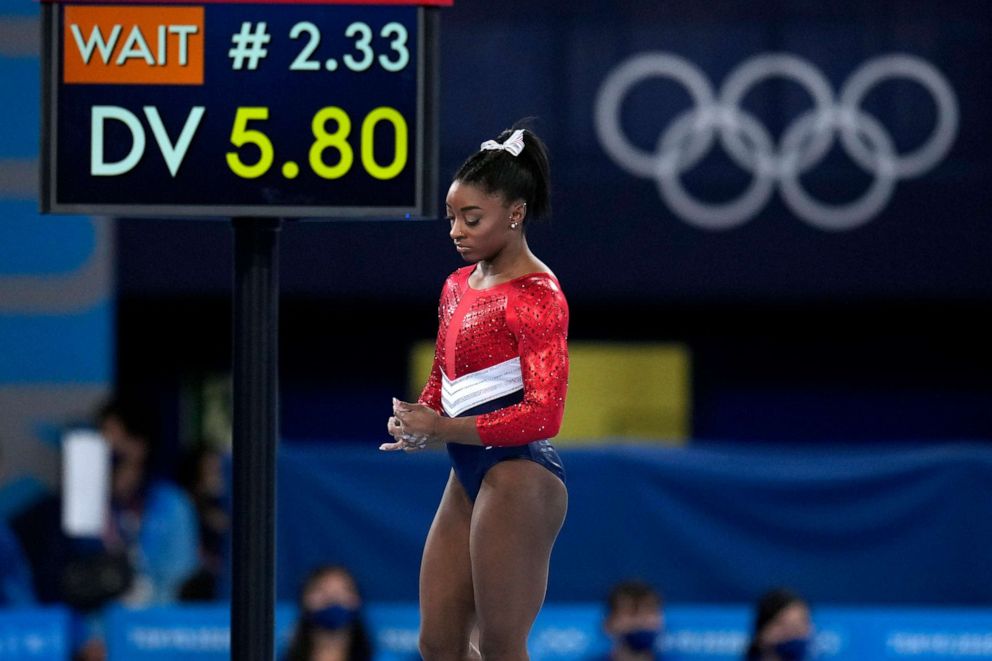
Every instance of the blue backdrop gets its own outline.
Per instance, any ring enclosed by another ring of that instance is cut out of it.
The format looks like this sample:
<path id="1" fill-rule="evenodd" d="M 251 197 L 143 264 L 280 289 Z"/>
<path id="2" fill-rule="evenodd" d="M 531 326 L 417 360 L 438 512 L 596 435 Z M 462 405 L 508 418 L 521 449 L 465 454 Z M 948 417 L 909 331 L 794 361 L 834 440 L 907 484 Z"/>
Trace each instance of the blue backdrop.
<path id="1" fill-rule="evenodd" d="M 682 449 L 635 446 L 562 450 L 570 491 L 569 513 L 553 555 L 548 598 L 552 601 L 598 601 L 615 581 L 632 575 L 647 578 L 675 602 L 750 602 L 772 585 L 789 584 L 817 603 L 878 604 L 992 604 L 992 575 L 987 570 L 992 527 L 987 504 L 992 501 L 992 448 L 980 444 L 950 443 L 937 448 L 901 445 L 789 449 L 778 447 L 704 445 Z M 415 600 L 421 548 L 448 473 L 447 456 L 439 451 L 407 455 L 381 455 L 373 445 L 349 447 L 284 443 L 280 455 L 278 495 L 278 594 L 291 601 L 306 572 L 324 562 L 340 562 L 354 569 L 369 600 Z"/>

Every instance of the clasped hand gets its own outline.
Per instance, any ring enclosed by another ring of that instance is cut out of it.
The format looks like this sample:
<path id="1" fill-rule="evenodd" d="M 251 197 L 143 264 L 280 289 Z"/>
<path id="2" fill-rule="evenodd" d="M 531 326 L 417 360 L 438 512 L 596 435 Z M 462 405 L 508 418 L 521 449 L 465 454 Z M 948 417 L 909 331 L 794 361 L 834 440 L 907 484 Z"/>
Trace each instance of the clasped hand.
<path id="1" fill-rule="evenodd" d="M 383 443 L 378 449 L 385 451 L 413 451 L 425 448 L 428 444 L 437 442 L 437 425 L 439 416 L 435 411 L 425 405 L 403 402 L 393 397 L 393 414 L 387 422 L 387 431 L 396 441 L 392 443 Z"/>

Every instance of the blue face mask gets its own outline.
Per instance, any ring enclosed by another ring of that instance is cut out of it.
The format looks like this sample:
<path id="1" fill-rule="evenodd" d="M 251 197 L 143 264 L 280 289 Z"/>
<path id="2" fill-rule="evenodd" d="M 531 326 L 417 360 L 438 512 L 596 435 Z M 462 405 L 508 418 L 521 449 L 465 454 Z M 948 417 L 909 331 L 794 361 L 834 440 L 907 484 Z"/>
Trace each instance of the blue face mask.
<path id="1" fill-rule="evenodd" d="M 659 630 L 647 629 L 629 631 L 621 635 L 623 642 L 629 649 L 635 652 L 645 652 L 653 649 L 656 640 L 659 634 Z"/>
<path id="2" fill-rule="evenodd" d="M 802 661 L 808 657 L 810 642 L 810 638 L 796 638 L 777 643 L 774 647 L 774 653 L 784 661 Z"/>
<path id="3" fill-rule="evenodd" d="M 357 611 L 338 604 L 334 604 L 315 611 L 311 611 L 306 614 L 306 618 L 308 622 L 322 629 L 330 631 L 335 631 L 350 626 L 357 616 Z"/>

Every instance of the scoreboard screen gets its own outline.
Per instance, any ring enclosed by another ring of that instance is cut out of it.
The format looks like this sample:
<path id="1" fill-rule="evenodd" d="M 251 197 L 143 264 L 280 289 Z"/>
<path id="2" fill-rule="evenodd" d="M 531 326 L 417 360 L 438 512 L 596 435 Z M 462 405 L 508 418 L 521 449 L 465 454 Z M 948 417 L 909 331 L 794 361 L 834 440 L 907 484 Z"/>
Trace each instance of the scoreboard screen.
<path id="1" fill-rule="evenodd" d="M 436 117 L 437 73 L 435 9 L 394 2 L 387 4 L 236 4 L 208 2 L 164 5 L 46 3 L 42 180 L 42 211 L 60 213 L 215 217 L 247 216 L 383 218 L 408 218 L 434 215 L 437 174 Z"/>

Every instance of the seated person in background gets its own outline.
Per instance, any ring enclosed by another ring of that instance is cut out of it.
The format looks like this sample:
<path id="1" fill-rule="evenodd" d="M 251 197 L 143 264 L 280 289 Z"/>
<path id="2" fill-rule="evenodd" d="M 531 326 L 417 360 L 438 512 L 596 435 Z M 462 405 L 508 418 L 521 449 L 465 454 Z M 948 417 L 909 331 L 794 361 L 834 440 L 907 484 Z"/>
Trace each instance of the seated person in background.
<path id="1" fill-rule="evenodd" d="M 299 596 L 300 618 L 283 661 L 370 661 L 373 655 L 371 642 L 361 615 L 362 600 L 354 578 L 348 570 L 340 566 L 324 566 L 313 571 L 304 583 Z"/>
<path id="2" fill-rule="evenodd" d="M 171 604 L 177 600 L 179 587 L 198 567 L 199 538 L 195 513 L 189 498 L 173 482 L 151 476 L 149 461 L 154 430 L 149 423 L 150 417 L 143 417 L 141 406 L 121 400 L 114 400 L 103 407 L 99 414 L 100 431 L 110 444 L 113 464 L 111 494 L 112 498 L 110 520 L 102 539 L 104 550 L 124 553 L 130 560 L 135 572 L 135 579 L 129 591 L 122 596 L 127 605 Z"/>
<path id="3" fill-rule="evenodd" d="M 763 595 L 756 605 L 753 634 L 745 656 L 745 661 L 800 661 L 811 658 L 810 650 L 813 628 L 808 604 L 797 594 L 785 588 L 776 588 Z"/>
<path id="4" fill-rule="evenodd" d="M 658 657 L 657 651 L 657 641 L 663 629 L 664 618 L 662 612 L 663 602 L 660 593 L 645 582 L 634 580 L 620 582 L 612 588 L 607 600 L 607 611 L 603 629 L 613 642 L 613 646 L 607 657 L 614 661 L 649 661 Z"/>
<path id="5" fill-rule="evenodd" d="M 199 541 L 195 511 L 187 495 L 171 481 L 152 475 L 150 460 L 157 428 L 155 417 L 143 402 L 124 399 L 113 399 L 102 407 L 97 416 L 99 430 L 110 446 L 112 464 L 110 513 L 103 535 L 98 540 L 73 540 L 77 560 L 67 567 L 65 582 L 66 601 L 88 612 L 90 616 L 77 635 L 84 641 L 75 658 L 81 661 L 103 661 L 107 655 L 102 639 L 100 609 L 115 600 L 128 606 L 164 605 L 177 602 L 181 585 L 197 569 Z M 120 587 L 102 595 L 95 581 L 86 579 L 87 575 L 102 574 L 110 571 L 121 577 Z"/>
<path id="6" fill-rule="evenodd" d="M 200 545 L 198 571 L 183 584 L 179 594 L 181 601 L 212 601 L 219 597 L 218 585 L 225 564 L 224 545 L 230 526 L 230 518 L 224 500 L 226 489 L 222 453 L 202 443 L 184 458 L 181 473 L 181 483 L 193 501 L 197 512 Z"/>
<path id="7" fill-rule="evenodd" d="M 179 586 L 197 567 L 198 535 L 193 507 L 186 495 L 171 481 L 152 476 L 150 458 L 157 427 L 156 419 L 142 402 L 114 398 L 96 413 L 97 426 L 109 445 L 112 457 L 111 482 L 111 508 L 103 535 L 93 538 L 70 538 L 61 527 L 61 497 L 57 494 L 46 496 L 20 513 L 12 523 L 31 561 L 37 596 L 42 603 L 64 603 L 87 617 L 74 634 L 78 658 L 90 661 L 104 658 L 105 654 L 100 636 L 100 612 L 103 607 L 120 601 L 128 606 L 175 603 Z"/>

